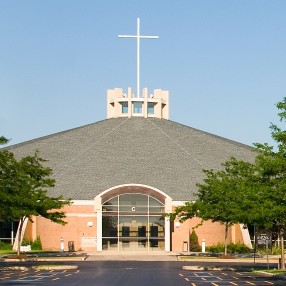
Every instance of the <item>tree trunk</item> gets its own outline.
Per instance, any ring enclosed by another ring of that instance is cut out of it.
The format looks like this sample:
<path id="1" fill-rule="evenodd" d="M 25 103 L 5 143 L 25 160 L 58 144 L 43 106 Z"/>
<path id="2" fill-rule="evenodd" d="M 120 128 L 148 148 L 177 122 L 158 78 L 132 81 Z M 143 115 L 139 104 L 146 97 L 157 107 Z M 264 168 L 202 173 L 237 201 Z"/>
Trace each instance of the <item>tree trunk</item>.
<path id="1" fill-rule="evenodd" d="M 228 231 L 228 227 L 229 227 L 227 223 L 225 226 L 225 243 L 224 254 L 226 257 L 227 253 L 227 243 Z"/>
<path id="2" fill-rule="evenodd" d="M 19 230 L 18 235 L 17 250 L 17 254 L 19 257 L 20 253 L 21 244 L 22 232 L 23 226 L 25 219 L 25 217 L 24 217 L 20 219 L 19 222 Z"/>
<path id="3" fill-rule="evenodd" d="M 280 229 L 279 233 L 279 237 L 281 242 L 281 262 L 280 269 L 285 270 L 285 262 L 284 247 L 284 229 Z"/>

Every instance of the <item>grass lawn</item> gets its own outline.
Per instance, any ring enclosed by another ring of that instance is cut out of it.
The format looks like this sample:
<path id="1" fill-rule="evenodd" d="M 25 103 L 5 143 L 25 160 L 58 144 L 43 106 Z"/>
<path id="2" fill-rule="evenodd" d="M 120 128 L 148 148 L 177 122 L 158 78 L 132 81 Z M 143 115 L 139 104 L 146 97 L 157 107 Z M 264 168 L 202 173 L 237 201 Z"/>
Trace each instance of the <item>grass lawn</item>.
<path id="1" fill-rule="evenodd" d="M 17 253 L 15 251 L 11 250 L 6 250 L 0 249 L 0 256 L 7 255 L 8 254 L 12 254 Z"/>
<path id="2" fill-rule="evenodd" d="M 270 270 L 264 270 L 264 272 L 270 273 L 276 275 L 282 274 L 286 274 L 286 270 L 272 269 L 268 269 Z"/>
<path id="3" fill-rule="evenodd" d="M 0 249 L 0 257 L 5 255 L 12 254 L 16 254 L 16 251 L 9 249 L 11 250 Z M 34 250 L 27 252 L 28 254 L 35 253 L 59 253 L 59 251 L 55 251 L 39 250 Z M 22 254 L 26 252 L 21 252 Z"/>

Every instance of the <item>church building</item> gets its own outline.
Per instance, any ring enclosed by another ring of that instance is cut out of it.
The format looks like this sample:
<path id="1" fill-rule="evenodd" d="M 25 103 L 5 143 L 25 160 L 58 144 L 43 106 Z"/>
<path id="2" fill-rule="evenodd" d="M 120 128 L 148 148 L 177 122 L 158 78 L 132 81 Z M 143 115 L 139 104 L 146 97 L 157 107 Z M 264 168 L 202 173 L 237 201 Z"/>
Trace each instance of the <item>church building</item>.
<path id="1" fill-rule="evenodd" d="M 182 223 L 172 222 L 167 218 L 162 217 L 162 213 L 169 213 L 186 202 L 196 200 L 197 183 L 203 182 L 204 176 L 203 169 L 221 169 L 221 164 L 233 157 L 246 161 L 253 160 L 255 155 L 249 146 L 174 122 L 169 119 L 169 91 L 157 89 L 149 93 L 146 87 L 141 92 L 138 79 L 136 95 L 130 87 L 127 92 L 120 88 L 107 90 L 107 119 L 94 123 L 11 146 L 8 148 L 19 158 L 30 155 L 39 150 L 40 156 L 48 160 L 47 165 L 52 168 L 56 184 L 55 188 L 49 190 L 49 194 L 54 197 L 61 195 L 72 200 L 72 205 L 64 207 L 67 223 L 64 227 L 41 217 L 35 217 L 33 223 L 26 221 L 24 234 L 26 238 L 34 240 L 39 236 L 44 249 L 59 250 L 61 244 L 68 251 L 69 241 L 76 250 L 105 252 L 150 251 L 178 252 L 188 250 L 189 233 L 200 221 L 197 217 Z M 224 241 L 224 226 L 207 221 L 201 226 L 195 229 L 200 243 L 204 240 L 207 246 Z M 240 225 L 235 225 L 229 229 L 230 242 L 240 242 L 250 245 L 249 231 Z M 140 37 L 139 21 L 137 21 L 137 45 Z"/>
<path id="2" fill-rule="evenodd" d="M 162 213 L 170 213 L 173 209 L 187 201 L 195 200 L 196 184 L 204 179 L 203 169 L 220 169 L 221 164 L 232 157 L 244 160 L 252 160 L 254 156 L 251 147 L 174 122 L 169 119 L 169 91 L 157 89 L 150 95 L 145 87 L 142 97 L 135 97 L 130 87 L 126 95 L 121 88 L 107 91 L 107 119 L 102 121 L 47 136 L 12 146 L 8 148 L 18 157 L 26 156 L 39 150 L 40 156 L 48 160 L 47 165 L 53 169 L 53 175 L 56 180 L 56 188 L 49 190 L 51 196 L 62 196 L 72 199 L 72 205 L 65 207 L 67 226 L 59 225 L 41 217 L 35 217 L 33 223 L 28 222 L 25 226 L 25 237 L 33 240 L 40 236 L 44 249 L 59 249 L 61 238 L 67 251 L 69 241 L 73 242 L 75 250 L 96 251 L 182 251 L 188 242 L 189 234 L 200 220 L 196 218 L 181 224 L 162 217 Z M 200 241 L 205 240 L 207 246 L 224 241 L 224 227 L 218 223 L 206 222 L 201 226 L 195 229 Z M 242 242 L 249 245 L 250 241 L 248 230 L 239 225 L 234 225 L 229 232 L 231 242 Z"/>

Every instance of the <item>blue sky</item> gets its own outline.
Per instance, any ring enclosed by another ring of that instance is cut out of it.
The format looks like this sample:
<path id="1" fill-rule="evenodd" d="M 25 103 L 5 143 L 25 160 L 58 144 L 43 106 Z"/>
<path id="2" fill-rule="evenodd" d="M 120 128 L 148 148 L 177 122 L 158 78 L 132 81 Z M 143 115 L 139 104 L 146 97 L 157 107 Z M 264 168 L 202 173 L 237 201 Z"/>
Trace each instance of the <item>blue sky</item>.
<path id="1" fill-rule="evenodd" d="M 177 122 L 249 145 L 255 142 L 267 142 L 272 144 L 269 127 L 270 122 L 279 123 L 275 104 L 283 99 L 286 95 L 286 0 L 182 0 L 178 1 L 162 0 L 127 0 L 123 1 L 109 0 L 102 1 L 92 0 L 0 0 L 0 134 L 11 139 L 11 144 L 17 143 L 106 119 L 106 90 L 120 87 L 127 91 L 128 86 L 136 88 L 136 40 L 116 38 L 120 34 L 136 34 L 136 18 L 140 17 L 142 34 L 159 36 L 159 40 L 141 40 L 141 87 L 147 87 L 151 93 L 154 88 L 161 88 L 170 91 L 170 119 Z"/>

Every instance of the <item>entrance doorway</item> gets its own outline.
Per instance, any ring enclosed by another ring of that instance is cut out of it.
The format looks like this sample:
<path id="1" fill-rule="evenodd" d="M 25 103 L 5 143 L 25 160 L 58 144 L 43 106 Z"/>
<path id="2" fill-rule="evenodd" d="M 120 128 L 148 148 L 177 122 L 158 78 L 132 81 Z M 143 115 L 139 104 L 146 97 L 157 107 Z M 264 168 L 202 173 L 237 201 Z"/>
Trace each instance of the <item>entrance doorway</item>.
<path id="1" fill-rule="evenodd" d="M 102 207 L 102 250 L 118 250 L 131 251 L 160 251 L 165 250 L 165 219 L 161 216 L 165 211 L 165 207 L 162 202 L 148 194 L 132 193 L 124 193 L 115 196 L 103 202 Z"/>

